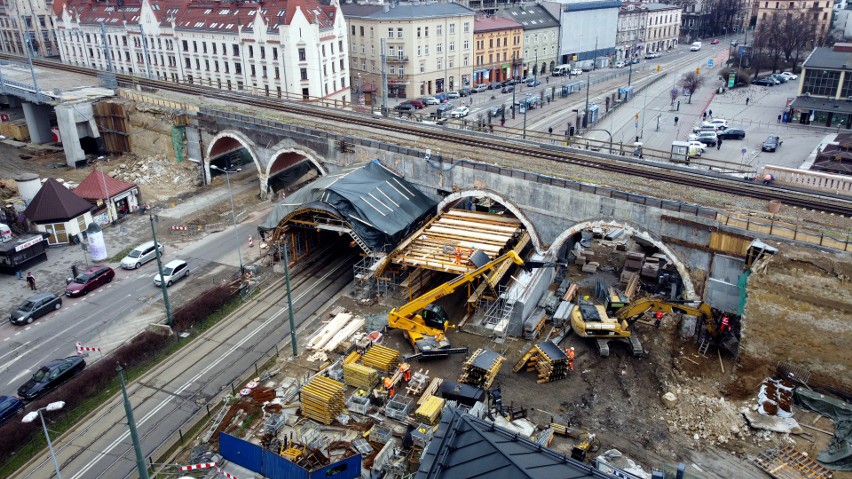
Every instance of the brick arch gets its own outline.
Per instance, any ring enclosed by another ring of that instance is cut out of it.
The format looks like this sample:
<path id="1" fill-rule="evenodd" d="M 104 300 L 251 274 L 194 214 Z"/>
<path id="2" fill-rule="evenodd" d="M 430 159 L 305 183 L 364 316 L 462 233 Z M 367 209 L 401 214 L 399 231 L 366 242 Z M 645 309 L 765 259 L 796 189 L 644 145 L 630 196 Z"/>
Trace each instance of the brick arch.
<path id="1" fill-rule="evenodd" d="M 237 145 L 247 150 L 255 163 L 259 176 L 265 171 L 259 159 L 255 150 L 256 146 L 252 141 L 243 134 L 237 131 L 227 130 L 219 133 L 212 139 L 208 145 L 205 162 L 205 167 L 209 176 L 210 160 L 228 152 L 235 150 Z"/>
<path id="2" fill-rule="evenodd" d="M 679 273 L 683 282 L 684 288 L 684 292 L 686 299 L 694 300 L 698 299 L 692 279 L 686 266 L 671 249 L 657 237 L 638 225 L 627 221 L 607 219 L 600 219 L 598 220 L 589 220 L 577 223 L 560 234 L 553 242 L 548 252 L 552 257 L 556 257 L 563 246 L 572 236 L 588 228 L 601 226 L 618 227 L 623 228 L 633 235 L 639 235 L 653 244 L 668 256 L 672 261 Z"/>
<path id="3" fill-rule="evenodd" d="M 519 219 L 526 229 L 537 252 L 541 252 L 543 248 L 539 235 L 535 229 L 534 225 L 518 206 L 504 196 L 490 190 L 474 189 L 454 192 L 444 198 L 437 206 L 437 211 L 442 212 L 461 199 L 471 197 L 487 197 L 499 203 L 507 208 L 515 217 Z"/>
<path id="4" fill-rule="evenodd" d="M 310 162 L 315 168 L 319 172 L 320 176 L 326 176 L 328 173 L 327 169 L 311 154 L 303 150 L 296 148 L 288 147 L 277 150 L 270 157 L 266 175 L 270 178 L 280 171 L 283 171 L 305 161 Z"/>

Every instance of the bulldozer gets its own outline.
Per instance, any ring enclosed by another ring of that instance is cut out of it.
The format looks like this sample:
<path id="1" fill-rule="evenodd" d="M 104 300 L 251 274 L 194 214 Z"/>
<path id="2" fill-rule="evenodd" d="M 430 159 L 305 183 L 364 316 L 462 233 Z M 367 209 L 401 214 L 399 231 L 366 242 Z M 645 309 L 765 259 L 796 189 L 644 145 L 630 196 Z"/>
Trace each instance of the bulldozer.
<path id="1" fill-rule="evenodd" d="M 452 294 L 458 287 L 472 282 L 476 279 L 507 261 L 513 261 L 516 265 L 525 266 L 524 262 L 516 252 L 511 250 L 506 253 L 494 259 L 471 271 L 464 273 L 449 281 L 440 285 L 406 304 L 390 311 L 388 318 L 388 327 L 402 330 L 408 340 L 415 349 L 421 353 L 436 352 L 450 348 L 450 343 L 445 334 L 448 329 L 454 327 L 450 323 L 448 315 L 442 307 L 433 303 L 442 297 Z"/>
<path id="2" fill-rule="evenodd" d="M 614 341 L 627 343 L 630 347 L 634 356 L 642 356 L 646 353 L 638 338 L 630 332 L 632 322 L 616 317 L 611 317 L 607 315 L 605 306 L 595 304 L 587 300 L 580 300 L 577 307 L 571 312 L 571 328 L 578 336 L 595 340 L 601 357 L 609 357 L 609 342 Z"/>

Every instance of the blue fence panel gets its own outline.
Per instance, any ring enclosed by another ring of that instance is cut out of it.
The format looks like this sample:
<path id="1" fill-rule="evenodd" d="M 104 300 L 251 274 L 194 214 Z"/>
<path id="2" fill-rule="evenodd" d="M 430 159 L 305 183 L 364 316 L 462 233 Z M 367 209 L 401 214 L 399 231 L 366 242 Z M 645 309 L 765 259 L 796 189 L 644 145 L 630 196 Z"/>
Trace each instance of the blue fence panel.
<path id="1" fill-rule="evenodd" d="M 361 473 L 361 455 L 357 454 L 349 457 L 338 462 L 315 470 L 310 473 L 309 479 L 356 479 L 360 477 Z"/>
<path id="2" fill-rule="evenodd" d="M 240 466 L 256 472 L 261 472 L 262 468 L 262 448 L 238 438 L 234 437 L 220 431 L 219 441 L 220 445 L 220 452 L 225 460 L 232 462 Z"/>
<path id="3" fill-rule="evenodd" d="M 263 450 L 263 455 L 262 468 L 259 472 L 265 477 L 271 479 L 308 479 L 308 471 L 305 469 L 285 459 L 272 451 L 267 450 Z"/>

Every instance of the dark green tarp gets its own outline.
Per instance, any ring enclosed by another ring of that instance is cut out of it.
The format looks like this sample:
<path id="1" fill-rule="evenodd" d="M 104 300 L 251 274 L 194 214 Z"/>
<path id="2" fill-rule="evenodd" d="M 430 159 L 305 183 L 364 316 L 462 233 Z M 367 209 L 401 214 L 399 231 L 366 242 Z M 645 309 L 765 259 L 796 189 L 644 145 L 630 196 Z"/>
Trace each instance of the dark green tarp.
<path id="1" fill-rule="evenodd" d="M 843 471 L 852 471 L 852 404 L 799 386 L 795 391 L 794 398 L 797 405 L 816 412 L 833 420 L 835 425 L 835 432 L 827 450 L 818 453 L 817 459 L 827 467 L 834 470 Z"/>

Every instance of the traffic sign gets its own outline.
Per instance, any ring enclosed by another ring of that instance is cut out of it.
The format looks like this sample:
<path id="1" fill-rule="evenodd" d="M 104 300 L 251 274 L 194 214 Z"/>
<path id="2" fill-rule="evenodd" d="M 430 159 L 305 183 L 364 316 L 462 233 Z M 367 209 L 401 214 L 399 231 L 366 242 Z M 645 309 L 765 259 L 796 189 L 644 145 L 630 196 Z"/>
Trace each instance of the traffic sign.
<path id="1" fill-rule="evenodd" d="M 711 68 L 715 65 L 714 64 L 712 57 L 711 59 L 708 59 L 707 63 L 707 67 L 710 68 Z"/>
<path id="2" fill-rule="evenodd" d="M 741 150 L 742 155 L 743 154 L 746 154 L 747 152 L 747 148 L 743 147 Z"/>

